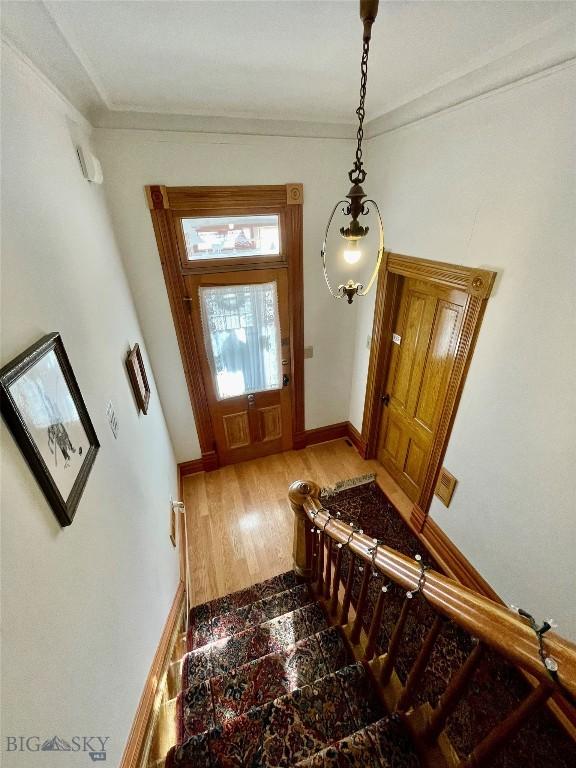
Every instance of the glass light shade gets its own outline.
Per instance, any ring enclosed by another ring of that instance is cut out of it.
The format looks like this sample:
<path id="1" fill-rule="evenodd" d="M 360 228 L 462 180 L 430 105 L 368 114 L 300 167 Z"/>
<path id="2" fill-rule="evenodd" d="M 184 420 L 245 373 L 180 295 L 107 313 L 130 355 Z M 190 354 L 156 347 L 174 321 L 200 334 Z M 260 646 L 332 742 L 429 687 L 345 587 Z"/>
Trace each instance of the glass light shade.
<path id="1" fill-rule="evenodd" d="M 340 207 L 344 215 L 350 215 L 350 202 L 346 200 L 340 200 L 334 207 L 329 218 L 325 233 L 321 251 L 321 255 L 325 280 L 332 296 L 339 299 L 346 298 L 348 303 L 352 303 L 354 295 L 365 296 L 371 288 L 377 276 L 381 262 L 384 249 L 384 236 L 382 220 L 377 203 L 370 199 L 363 202 L 363 215 L 369 214 L 372 205 L 378 228 L 378 246 L 374 257 L 375 261 L 373 270 L 366 284 L 350 279 L 344 284 L 339 285 L 337 289 L 333 289 L 329 278 L 327 244 L 328 238 L 333 220 L 336 213 Z M 365 260 L 367 255 L 366 250 L 359 247 L 363 237 L 346 237 L 341 229 L 341 233 L 347 241 L 343 251 L 339 248 L 336 249 L 335 258 L 343 258 L 346 263 L 353 265 Z"/>

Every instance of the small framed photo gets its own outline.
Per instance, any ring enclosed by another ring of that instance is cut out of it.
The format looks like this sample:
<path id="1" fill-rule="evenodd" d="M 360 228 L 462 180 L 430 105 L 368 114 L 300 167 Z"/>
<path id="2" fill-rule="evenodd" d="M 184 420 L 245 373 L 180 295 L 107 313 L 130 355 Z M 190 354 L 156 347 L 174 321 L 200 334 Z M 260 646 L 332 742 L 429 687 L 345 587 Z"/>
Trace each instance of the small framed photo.
<path id="1" fill-rule="evenodd" d="M 71 524 L 100 446 L 59 333 L 52 333 L 42 338 L 0 370 L 0 407 L 5 421 L 61 525 L 66 526 Z"/>
<path id="2" fill-rule="evenodd" d="M 150 389 L 139 345 L 136 343 L 132 349 L 128 354 L 126 364 L 133 390 L 139 410 L 147 414 L 150 397 Z"/>

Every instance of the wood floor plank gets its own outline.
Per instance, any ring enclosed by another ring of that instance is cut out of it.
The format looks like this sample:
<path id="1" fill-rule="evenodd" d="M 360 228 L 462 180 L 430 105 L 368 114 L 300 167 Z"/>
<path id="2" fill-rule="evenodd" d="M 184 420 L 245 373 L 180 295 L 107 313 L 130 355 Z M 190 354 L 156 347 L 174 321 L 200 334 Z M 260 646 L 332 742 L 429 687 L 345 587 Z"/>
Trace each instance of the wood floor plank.
<path id="1" fill-rule="evenodd" d="M 191 576 L 192 604 L 198 604 L 243 588 L 288 570 L 292 567 L 291 555 L 293 518 L 287 499 L 288 486 L 295 480 L 312 480 L 322 486 L 330 486 L 339 481 L 370 472 L 385 476 L 383 469 L 376 461 L 365 461 L 346 440 L 339 440 L 312 446 L 300 451 L 291 451 L 186 477 L 183 481 L 183 493 L 187 516 L 189 556 L 189 565 Z"/>

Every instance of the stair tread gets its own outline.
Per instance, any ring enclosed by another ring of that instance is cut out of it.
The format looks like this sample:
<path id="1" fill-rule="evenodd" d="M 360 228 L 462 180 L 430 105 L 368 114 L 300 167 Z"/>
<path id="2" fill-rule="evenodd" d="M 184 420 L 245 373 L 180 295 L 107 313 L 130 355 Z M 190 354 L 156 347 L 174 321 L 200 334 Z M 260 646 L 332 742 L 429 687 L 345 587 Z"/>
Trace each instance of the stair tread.
<path id="1" fill-rule="evenodd" d="M 295 768 L 337 768 L 342 765 L 351 768 L 419 768 L 421 764 L 409 735 L 399 718 L 395 715 L 389 715 L 353 733 L 332 745 L 297 763 Z"/>
<path id="2" fill-rule="evenodd" d="M 281 615 L 312 602 L 310 590 L 307 584 L 300 584 L 296 586 L 275 594 L 267 596 L 260 600 L 219 615 L 203 623 L 194 625 L 190 628 L 188 637 L 190 650 L 196 649 L 209 643 L 240 632 L 250 626 L 256 625 Z"/>
<path id="3" fill-rule="evenodd" d="M 303 639 L 285 648 L 249 662 L 226 674 L 213 677 L 197 686 L 185 690 L 178 696 L 177 713 L 178 732 L 177 744 L 194 734 L 211 728 L 244 713 L 252 708 L 260 706 L 338 670 L 353 661 L 339 630 L 333 627 Z"/>
<path id="4" fill-rule="evenodd" d="M 328 675 L 247 713 L 228 720 L 224 725 L 190 738 L 180 746 L 172 748 L 167 757 L 167 768 L 214 768 L 219 765 L 234 766 L 256 765 L 267 768 L 293 765 L 380 718 L 382 711 L 376 699 L 370 695 L 371 690 L 366 671 L 362 664 L 354 663 Z"/>
<path id="5" fill-rule="evenodd" d="M 306 605 L 254 626 L 248 628 L 237 634 L 215 641 L 188 653 L 184 656 L 182 664 L 182 690 L 195 686 L 211 677 L 224 674 L 234 668 L 271 653 L 281 650 L 298 641 L 325 629 L 330 625 L 318 603 L 310 603 Z"/>
<path id="6" fill-rule="evenodd" d="M 189 616 L 189 624 L 192 625 L 205 623 L 218 616 L 248 605 L 269 596 L 279 593 L 296 586 L 305 581 L 293 571 L 288 571 L 256 584 L 212 600 L 191 608 Z"/>

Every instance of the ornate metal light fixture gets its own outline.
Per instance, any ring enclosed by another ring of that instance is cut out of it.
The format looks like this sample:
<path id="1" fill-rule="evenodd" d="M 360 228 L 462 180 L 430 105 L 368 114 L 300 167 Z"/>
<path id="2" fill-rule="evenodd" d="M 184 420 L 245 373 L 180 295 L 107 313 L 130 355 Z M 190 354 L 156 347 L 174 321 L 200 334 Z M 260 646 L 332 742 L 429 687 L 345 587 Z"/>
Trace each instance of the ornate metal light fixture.
<path id="1" fill-rule="evenodd" d="M 366 196 L 362 186 L 367 174 L 363 167 L 362 152 L 363 128 L 367 79 L 368 60 L 372 26 L 378 12 L 378 0 L 360 0 L 360 16 L 363 22 L 363 47 L 361 63 L 360 103 L 356 111 L 358 118 L 357 145 L 354 164 L 348 174 L 352 186 L 346 196 L 347 200 L 341 200 L 336 203 L 328 220 L 321 252 L 324 274 L 327 285 L 333 297 L 340 299 L 346 297 L 350 305 L 355 295 L 363 296 L 367 294 L 376 278 L 380 265 L 384 248 L 383 227 L 381 216 L 376 202 L 371 199 L 365 200 Z M 379 244 L 375 267 L 366 285 L 351 279 L 345 284 L 339 285 L 336 293 L 332 288 L 328 275 L 326 253 L 328 236 L 334 215 L 341 205 L 343 214 L 350 219 L 348 225 L 340 228 L 340 235 L 348 242 L 342 256 L 347 263 L 354 264 L 360 261 L 363 255 L 358 244 L 368 233 L 370 227 L 361 225 L 358 217 L 370 214 L 370 206 L 373 206 L 379 229 Z"/>

